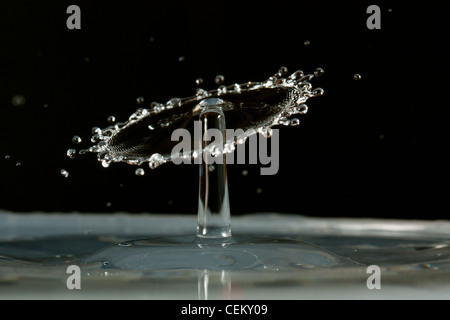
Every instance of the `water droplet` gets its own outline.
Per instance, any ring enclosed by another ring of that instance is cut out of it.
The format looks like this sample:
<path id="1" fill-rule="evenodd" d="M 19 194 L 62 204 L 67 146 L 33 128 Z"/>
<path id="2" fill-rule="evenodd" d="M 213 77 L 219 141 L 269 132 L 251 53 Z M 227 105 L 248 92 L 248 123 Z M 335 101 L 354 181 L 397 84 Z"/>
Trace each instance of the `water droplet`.
<path id="1" fill-rule="evenodd" d="M 114 123 L 116 121 L 115 117 L 111 115 L 111 116 L 108 117 L 107 120 L 109 123 Z"/>
<path id="2" fill-rule="evenodd" d="M 204 81 L 203 78 L 199 77 L 201 78 L 197 78 L 195 81 L 197 85 L 199 85 L 203 84 Z"/>
<path id="3" fill-rule="evenodd" d="M 151 169 L 155 169 L 156 168 L 165 162 L 164 158 L 161 154 L 157 153 L 156 153 L 152 155 L 149 160 L 149 166 Z"/>
<path id="4" fill-rule="evenodd" d="M 261 194 L 263 192 L 262 188 L 257 188 L 256 191 L 257 194 Z"/>
<path id="5" fill-rule="evenodd" d="M 314 75 L 317 77 L 318 77 L 324 74 L 324 69 L 320 68 L 318 68 L 314 71 Z"/>
<path id="6" fill-rule="evenodd" d="M 107 160 L 102 160 L 101 164 L 103 168 L 104 167 L 105 168 L 109 167 L 111 162 Z"/>
<path id="7" fill-rule="evenodd" d="M 293 126 L 298 126 L 300 124 L 300 120 L 297 118 L 292 118 L 290 121 L 290 125 Z"/>
<path id="8" fill-rule="evenodd" d="M 69 172 L 64 169 L 62 169 L 61 168 L 60 173 L 64 178 L 67 178 L 69 176 Z"/>
<path id="9" fill-rule="evenodd" d="M 22 163 L 18 162 L 16 163 L 16 167 L 18 167 L 22 165 L 20 164 Z"/>
<path id="10" fill-rule="evenodd" d="M 22 95 L 18 94 L 20 95 L 14 95 L 11 100 L 12 105 L 15 106 L 23 106 L 26 102 L 26 98 Z"/>
<path id="11" fill-rule="evenodd" d="M 66 154 L 67 154 L 68 157 L 72 159 L 74 159 L 76 155 L 76 150 L 74 149 L 68 149 Z"/>
<path id="12" fill-rule="evenodd" d="M 311 44 L 309 40 L 306 40 L 304 43 L 305 46 L 309 46 Z"/>
<path id="13" fill-rule="evenodd" d="M 136 168 L 135 175 L 139 176 L 143 176 L 145 173 L 144 169 L 140 168 L 138 168 L 137 170 Z"/>
<path id="14" fill-rule="evenodd" d="M 217 75 L 215 78 L 215 83 L 219 85 L 224 83 L 225 79 L 223 75 Z"/>
<path id="15" fill-rule="evenodd" d="M 246 170 L 244 170 L 241 172 L 242 176 L 247 176 L 248 175 L 248 171 Z"/>
<path id="16" fill-rule="evenodd" d="M 279 68 L 278 74 L 280 74 L 282 76 L 286 75 L 288 72 L 288 71 L 287 67 L 282 66 L 282 67 Z"/>
<path id="17" fill-rule="evenodd" d="M 148 129 L 150 130 L 154 130 L 156 128 L 154 126 L 150 125 L 148 125 Z"/>
<path id="18" fill-rule="evenodd" d="M 150 35 L 149 40 L 150 42 L 154 42 L 155 41 L 155 37 L 151 36 Z"/>
<path id="19" fill-rule="evenodd" d="M 110 266 L 110 262 L 106 261 L 105 261 L 101 264 L 104 264 L 102 265 L 106 267 Z M 106 276 L 106 273 L 105 274 Z"/>
<path id="20" fill-rule="evenodd" d="M 48 104 L 44 104 L 43 106 L 44 108 L 48 108 L 50 106 Z"/>
<path id="21" fill-rule="evenodd" d="M 209 165 L 208 167 L 208 171 L 211 172 L 215 171 L 215 166 L 213 165 Z"/>
<path id="22" fill-rule="evenodd" d="M 181 62 L 185 61 L 185 57 L 184 56 L 180 56 L 178 59 L 179 62 Z"/>
<path id="23" fill-rule="evenodd" d="M 199 97 L 205 97 L 207 93 L 207 91 L 201 88 L 197 88 L 196 91 L 196 96 Z"/>
<path id="24" fill-rule="evenodd" d="M 227 87 L 225 85 L 221 85 L 220 87 L 219 85 L 218 91 L 218 95 L 226 94 L 227 92 Z"/>
<path id="25" fill-rule="evenodd" d="M 97 134 L 101 133 L 101 129 L 98 127 L 94 127 L 91 129 L 91 133 L 93 134 Z"/>
<path id="26" fill-rule="evenodd" d="M 290 120 L 285 118 L 280 118 L 278 122 L 280 125 L 288 126 L 290 124 Z"/>
<path id="27" fill-rule="evenodd" d="M 355 80 L 361 80 L 361 75 L 359 74 L 355 74 L 354 77 Z"/>
<path id="28" fill-rule="evenodd" d="M 321 88 L 317 88 L 313 90 L 312 93 L 315 96 L 322 96 L 324 94 L 324 90 Z"/>
<path id="29" fill-rule="evenodd" d="M 11 158 L 10 155 L 5 155 L 4 159 L 5 158 L 7 160 L 9 160 Z"/>
<path id="30" fill-rule="evenodd" d="M 261 128 L 258 130 L 261 135 L 266 138 L 270 138 L 272 135 L 272 128 Z"/>
<path id="31" fill-rule="evenodd" d="M 72 142 L 76 143 L 77 144 L 78 144 L 82 142 L 82 139 L 78 136 L 77 135 L 72 138 Z"/>
<path id="32" fill-rule="evenodd" d="M 112 203 L 111 202 L 107 202 L 106 205 L 106 207 L 111 207 L 112 205 Z"/>
<path id="33" fill-rule="evenodd" d="M 137 103 L 138 104 L 142 104 L 144 102 L 144 98 L 143 97 L 139 97 L 136 99 Z"/>

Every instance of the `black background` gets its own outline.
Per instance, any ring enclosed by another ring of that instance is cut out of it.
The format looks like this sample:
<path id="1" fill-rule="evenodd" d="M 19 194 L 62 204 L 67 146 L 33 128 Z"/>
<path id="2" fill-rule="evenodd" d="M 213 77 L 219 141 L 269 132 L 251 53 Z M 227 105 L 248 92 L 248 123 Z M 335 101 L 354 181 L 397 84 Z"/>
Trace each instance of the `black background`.
<path id="1" fill-rule="evenodd" d="M 449 106 L 440 87 L 445 66 L 444 51 L 447 34 L 444 17 L 438 15 L 443 9 L 428 2 L 419 6 L 406 2 L 356 1 L 352 2 L 292 1 L 143 1 L 76 1 L 10 1 L 0 4 L 0 86 L 0 208 L 19 212 L 40 211 L 195 213 L 197 209 L 198 167 L 167 164 L 138 178 L 134 173 L 136 167 L 118 163 L 104 169 L 92 154 L 68 159 L 65 150 L 75 147 L 70 138 L 80 134 L 87 147 L 92 126 L 106 127 L 109 114 L 124 122 L 136 108 L 136 98 L 142 96 L 147 103 L 194 95 L 196 78 L 203 77 L 205 90 L 215 88 L 214 77 L 223 73 L 226 84 L 265 80 L 284 65 L 292 72 L 299 69 L 309 73 L 322 66 L 326 74 L 313 80 L 313 86 L 324 88 L 325 96 L 308 100 L 309 112 L 301 118 L 301 126 L 280 128 L 280 167 L 277 176 L 260 176 L 258 165 L 230 165 L 228 171 L 232 214 L 259 212 L 279 212 L 318 216 L 364 217 L 419 219 L 447 219 L 446 143 L 443 110 Z M 366 26 L 367 6 L 377 4 L 381 10 L 381 30 L 369 30 Z M 81 9 L 81 30 L 68 30 L 66 7 L 76 3 Z M 23 106 L 14 106 L 10 100 L 18 93 L 27 99 Z M 71 174 L 64 179 L 59 172 L 64 168 Z M 352 77 L 358 73 L 362 78 L 358 82 Z M 240 174 L 244 169 L 250 173 L 246 176 Z"/>

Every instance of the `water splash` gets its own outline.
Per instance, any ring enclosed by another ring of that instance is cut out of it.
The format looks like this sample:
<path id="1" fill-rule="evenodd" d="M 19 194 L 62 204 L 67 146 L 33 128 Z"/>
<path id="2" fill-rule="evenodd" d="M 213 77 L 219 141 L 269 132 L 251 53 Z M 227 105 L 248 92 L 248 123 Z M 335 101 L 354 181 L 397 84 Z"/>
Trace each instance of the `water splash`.
<path id="1" fill-rule="evenodd" d="M 286 67 L 281 67 L 276 74 L 261 82 L 249 82 L 241 84 L 223 85 L 224 77 L 219 74 L 214 81 L 219 84 L 219 88 L 208 91 L 198 87 L 194 96 L 182 98 L 173 98 L 164 103 L 152 102 L 148 108 L 140 107 L 132 114 L 126 122 L 116 122 L 112 125 L 103 129 L 96 127 L 92 129 L 91 142 L 95 144 L 79 153 L 90 152 L 97 153 L 98 160 L 106 167 L 113 162 L 123 162 L 134 165 L 141 165 L 147 161 L 151 170 L 164 163 L 172 161 L 179 156 L 173 155 L 171 151 L 178 141 L 171 141 L 171 134 L 175 129 L 184 128 L 194 132 L 194 121 L 198 120 L 202 100 L 209 98 L 220 99 L 227 121 L 227 127 L 233 129 L 242 129 L 244 133 L 224 142 L 224 152 L 232 152 L 237 144 L 244 143 L 249 136 L 259 133 L 266 137 L 271 137 L 271 128 L 276 125 L 291 126 L 297 126 L 301 121 L 297 118 L 290 118 L 294 115 L 305 115 L 309 109 L 306 103 L 309 98 L 323 95 L 324 91 L 320 88 L 313 89 L 310 81 L 324 73 L 323 68 L 317 68 L 313 74 L 306 74 L 302 71 L 296 71 L 289 75 Z M 194 158 L 205 150 L 196 150 L 193 142 L 190 157 Z M 204 82 L 199 79 L 195 82 L 199 85 Z M 137 101 L 142 106 L 144 101 Z"/>

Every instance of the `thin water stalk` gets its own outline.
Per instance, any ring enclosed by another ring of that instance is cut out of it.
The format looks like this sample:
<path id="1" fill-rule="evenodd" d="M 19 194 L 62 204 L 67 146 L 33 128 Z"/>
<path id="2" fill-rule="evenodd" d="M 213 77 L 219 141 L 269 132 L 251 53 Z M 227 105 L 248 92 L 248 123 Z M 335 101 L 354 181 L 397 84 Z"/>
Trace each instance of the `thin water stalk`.
<path id="1" fill-rule="evenodd" d="M 227 180 L 226 161 L 226 156 L 223 152 L 226 132 L 225 116 L 222 108 L 223 100 L 213 98 L 203 100 L 200 104 L 201 109 L 200 118 L 203 134 L 202 145 L 203 155 L 199 170 L 199 195 L 198 212 L 197 239 L 218 239 L 226 240 L 231 239 L 230 218 L 230 210 Z"/>

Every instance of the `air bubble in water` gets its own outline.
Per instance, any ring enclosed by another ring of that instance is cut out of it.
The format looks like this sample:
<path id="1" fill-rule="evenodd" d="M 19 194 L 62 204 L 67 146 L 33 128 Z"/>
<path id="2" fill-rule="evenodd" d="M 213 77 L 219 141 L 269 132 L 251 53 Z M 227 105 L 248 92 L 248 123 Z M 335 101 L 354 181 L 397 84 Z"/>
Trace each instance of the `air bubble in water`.
<path id="1" fill-rule="evenodd" d="M 219 85 L 224 83 L 225 79 L 223 75 L 217 75 L 215 78 L 215 83 Z"/>
<path id="2" fill-rule="evenodd" d="M 137 170 L 136 168 L 135 175 L 139 176 L 143 176 L 145 173 L 144 169 L 140 168 L 138 168 Z"/>
<path id="3" fill-rule="evenodd" d="M 62 169 L 61 168 L 60 173 L 64 178 L 67 178 L 69 176 L 69 172 L 64 169 Z"/>
<path id="4" fill-rule="evenodd" d="M 204 81 L 203 78 L 199 77 L 201 78 L 197 78 L 195 81 L 197 85 L 199 85 L 203 84 Z"/>
<path id="5" fill-rule="evenodd" d="M 78 136 L 77 135 L 72 138 L 72 142 L 76 143 L 77 144 L 78 144 L 82 142 L 82 139 Z"/>
<path id="6" fill-rule="evenodd" d="M 318 68 L 314 71 L 314 75 L 317 77 L 318 77 L 324 74 L 324 69 L 320 68 Z"/>
<path id="7" fill-rule="evenodd" d="M 66 154 L 67 154 L 68 157 L 72 159 L 74 159 L 76 155 L 76 150 L 74 149 L 68 149 Z"/>
<path id="8" fill-rule="evenodd" d="M 361 75 L 359 74 L 355 74 L 354 77 L 355 80 L 361 80 Z"/>

